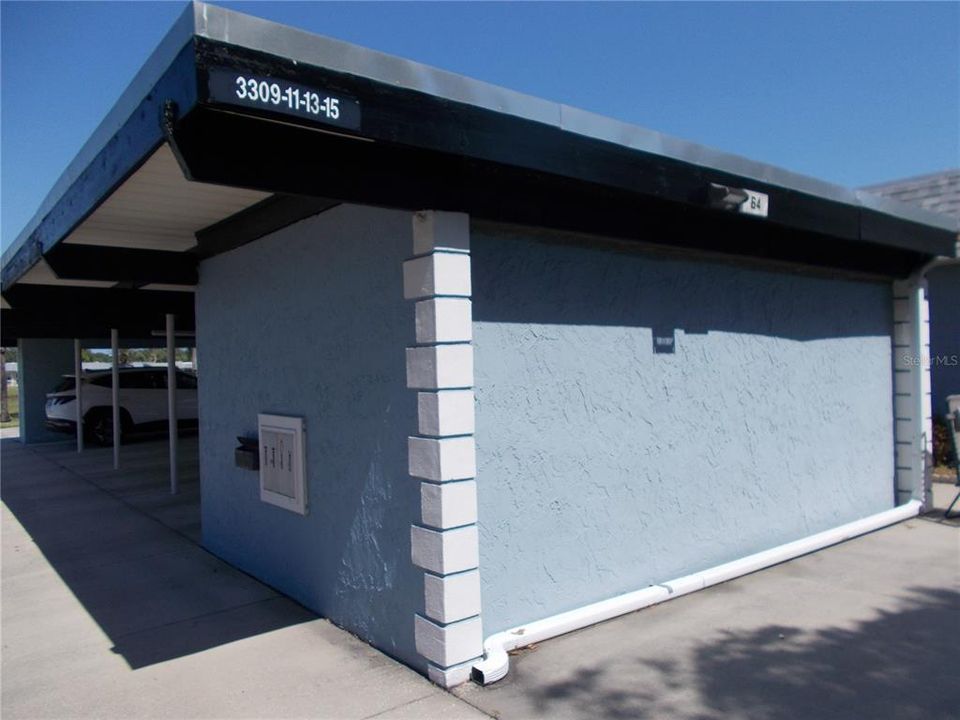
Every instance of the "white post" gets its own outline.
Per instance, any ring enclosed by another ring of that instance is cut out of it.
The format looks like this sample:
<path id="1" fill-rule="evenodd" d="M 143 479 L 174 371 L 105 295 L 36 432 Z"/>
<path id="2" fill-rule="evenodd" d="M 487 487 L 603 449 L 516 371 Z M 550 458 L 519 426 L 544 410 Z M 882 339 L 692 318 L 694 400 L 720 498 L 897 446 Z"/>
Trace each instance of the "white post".
<path id="1" fill-rule="evenodd" d="M 177 456 L 178 452 L 178 438 L 176 400 L 176 387 L 177 383 L 175 357 L 175 316 L 167 313 L 166 318 L 167 370 L 168 429 L 169 440 L 170 491 L 172 495 L 178 493 Z"/>
<path id="2" fill-rule="evenodd" d="M 81 341 L 78 337 L 74 342 L 75 393 L 76 415 L 76 435 L 77 453 L 83 452 L 84 447 L 84 437 L 82 399 L 82 352 Z"/>
<path id="3" fill-rule="evenodd" d="M 112 383 L 111 383 L 113 439 L 113 466 L 115 470 L 119 470 L 120 436 L 119 387 L 118 356 L 119 352 L 118 330 L 113 328 L 111 332 L 112 368 Z"/>

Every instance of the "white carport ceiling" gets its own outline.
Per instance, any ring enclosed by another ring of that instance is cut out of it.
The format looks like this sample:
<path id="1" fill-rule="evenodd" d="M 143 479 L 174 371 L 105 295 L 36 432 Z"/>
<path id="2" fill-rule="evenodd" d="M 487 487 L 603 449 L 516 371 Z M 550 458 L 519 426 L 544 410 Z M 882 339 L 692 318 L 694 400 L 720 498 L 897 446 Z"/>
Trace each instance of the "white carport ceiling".
<path id="1" fill-rule="evenodd" d="M 65 243 L 173 251 L 184 251 L 196 246 L 196 232 L 269 197 L 268 193 L 188 181 L 184 176 L 169 146 L 164 144 L 103 203 L 65 238 Z"/>

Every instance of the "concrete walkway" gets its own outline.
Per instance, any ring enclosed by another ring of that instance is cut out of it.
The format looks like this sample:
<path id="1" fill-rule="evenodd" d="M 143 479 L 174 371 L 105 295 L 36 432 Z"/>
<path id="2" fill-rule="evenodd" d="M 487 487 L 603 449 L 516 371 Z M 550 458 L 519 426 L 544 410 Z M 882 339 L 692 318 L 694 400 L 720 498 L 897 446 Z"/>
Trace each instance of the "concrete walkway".
<path id="1" fill-rule="evenodd" d="M 484 689 L 469 683 L 454 693 L 499 718 L 549 718 L 719 720 L 845 720 L 891 718 L 899 720 L 954 720 L 960 711 L 960 521 L 942 521 L 942 510 L 746 577 L 547 642 L 514 655 L 507 679 Z M 936 484 L 936 504 L 945 508 L 958 488 Z"/>
<path id="2" fill-rule="evenodd" d="M 79 457 L 68 443 L 25 448 L 15 440 L 2 440 L 2 714 L 4 718 L 480 718 L 487 717 L 401 665 L 257 581 L 219 561 L 194 543 L 200 529 L 197 511 L 196 439 L 184 438 L 181 495 L 173 499 L 166 489 L 165 442 L 136 443 L 123 447 L 124 470 L 113 472 L 110 449 L 91 449 Z"/>
<path id="3" fill-rule="evenodd" d="M 24 448 L 16 440 L 2 440 L 2 713 L 4 718 L 485 718 L 478 708 L 499 718 L 643 718 L 784 720 L 882 718 L 935 720 L 958 717 L 957 659 L 960 654 L 960 523 L 931 514 L 738 580 L 541 644 L 514 655 L 507 679 L 486 689 L 468 683 L 455 691 L 460 700 L 267 587 L 217 560 L 195 544 L 199 529 L 196 438 L 182 438 L 181 495 L 168 494 L 165 442 L 142 442 L 123 446 L 123 471 L 112 471 L 110 449 L 92 449 L 78 456 L 69 443 Z M 937 504 L 945 507 L 957 488 L 936 484 Z"/>

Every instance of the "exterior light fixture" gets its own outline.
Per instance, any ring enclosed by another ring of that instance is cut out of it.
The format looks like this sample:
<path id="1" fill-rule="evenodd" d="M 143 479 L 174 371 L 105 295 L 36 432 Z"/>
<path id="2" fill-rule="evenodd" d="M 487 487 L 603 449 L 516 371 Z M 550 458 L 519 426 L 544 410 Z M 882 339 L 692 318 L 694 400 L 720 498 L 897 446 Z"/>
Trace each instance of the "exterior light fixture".
<path id="1" fill-rule="evenodd" d="M 769 207 L 769 195 L 758 191 L 732 187 L 714 183 L 710 183 L 707 189 L 707 199 L 709 207 L 729 211 L 734 211 L 739 213 L 767 218 Z"/>
<path id="2" fill-rule="evenodd" d="M 738 209 L 748 198 L 748 193 L 745 189 L 731 187 L 714 183 L 710 183 L 708 190 L 708 200 L 710 207 L 720 209 L 733 211 Z"/>

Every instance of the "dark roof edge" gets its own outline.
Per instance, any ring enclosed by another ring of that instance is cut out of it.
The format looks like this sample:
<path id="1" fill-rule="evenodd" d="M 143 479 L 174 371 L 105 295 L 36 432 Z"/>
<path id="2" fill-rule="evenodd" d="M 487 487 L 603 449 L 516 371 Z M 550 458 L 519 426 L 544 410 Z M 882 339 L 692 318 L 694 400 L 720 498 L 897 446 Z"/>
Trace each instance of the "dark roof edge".
<path id="1" fill-rule="evenodd" d="M 402 58 L 216 6 L 197 2 L 197 34 L 208 39 L 237 45 L 294 61 L 368 78 L 395 86 L 553 126 L 562 130 L 638 150 L 753 179 L 825 199 L 871 209 L 906 220 L 954 232 L 959 230 L 958 223 L 951 218 L 891 199 L 881 198 L 737 155 L 721 151 L 573 107 L 535 97 Z"/>
<path id="2" fill-rule="evenodd" d="M 550 125 L 561 130 L 771 184 L 822 199 L 871 210 L 930 227 L 955 232 L 959 231 L 955 219 L 865 192 L 853 190 L 574 108 L 531 96 L 390 55 L 201 2 L 189 4 L 87 142 L 50 190 L 37 212 L 0 259 L 0 267 L 5 268 L 28 243 L 33 234 L 77 180 L 125 124 L 194 36 L 231 44 L 305 64 L 322 67 L 519 118 Z"/>
<path id="3" fill-rule="evenodd" d="M 41 223 L 46 215 L 51 212 L 84 170 L 90 165 L 111 139 L 124 125 L 142 101 L 152 90 L 186 44 L 192 40 L 197 24 L 197 18 L 203 7 L 195 3 L 190 3 L 164 37 L 106 116 L 60 176 L 41 204 L 35 214 L 0 258 L 0 267 L 5 266 L 9 263 Z"/>

